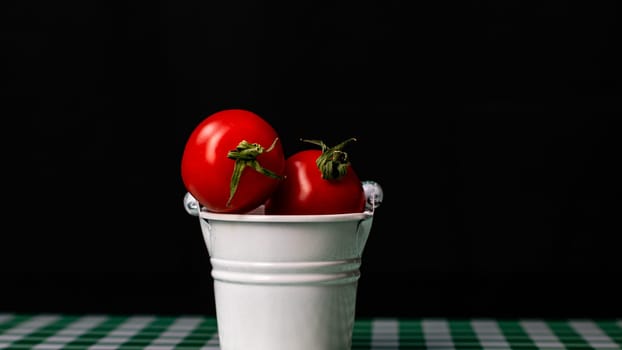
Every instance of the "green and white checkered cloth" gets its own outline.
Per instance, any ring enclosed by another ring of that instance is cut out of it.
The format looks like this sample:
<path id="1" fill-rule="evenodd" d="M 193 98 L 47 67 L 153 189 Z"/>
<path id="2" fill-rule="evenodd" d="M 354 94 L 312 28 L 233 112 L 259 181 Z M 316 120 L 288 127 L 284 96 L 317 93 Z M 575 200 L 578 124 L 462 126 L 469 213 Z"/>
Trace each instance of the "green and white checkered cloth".
<path id="1" fill-rule="evenodd" d="M 456 319 L 430 318 L 416 319 L 394 318 L 370 318 L 355 320 L 352 350 L 429 349 L 439 350 L 484 349 L 496 350 L 509 349 L 527 350 L 534 349 L 569 350 L 588 349 L 609 350 L 622 348 L 622 319 Z M 219 350 L 216 319 L 212 317 L 189 316 L 133 315 L 124 316 L 116 315 L 19 314 L 0 313 L 0 349 L 85 349 L 94 350 L 139 349 L 156 350 L 181 349 Z"/>

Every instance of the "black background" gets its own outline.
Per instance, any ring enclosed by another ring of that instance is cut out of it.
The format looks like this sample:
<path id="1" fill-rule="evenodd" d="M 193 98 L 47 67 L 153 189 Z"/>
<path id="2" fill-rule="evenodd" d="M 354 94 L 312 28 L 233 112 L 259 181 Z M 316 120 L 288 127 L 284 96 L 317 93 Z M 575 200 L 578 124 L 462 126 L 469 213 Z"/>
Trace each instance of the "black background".
<path id="1" fill-rule="evenodd" d="M 189 133 L 205 116 L 225 108 L 247 108 L 266 118 L 280 134 L 288 155 L 302 148 L 298 138 L 317 138 L 333 144 L 354 136 L 359 140 L 347 149 L 360 178 L 380 183 L 386 200 L 378 210 L 364 256 L 357 303 L 359 316 L 620 317 L 622 313 L 619 284 L 622 268 L 620 249 L 620 103 L 619 6 L 616 2 L 516 1 L 429 2 L 371 1 L 269 3 L 245 1 L 8 2 L 1 11 L 2 44 L 3 226 L 0 236 L 0 312 L 214 313 L 209 261 L 197 220 L 184 211 L 179 159 Z"/>

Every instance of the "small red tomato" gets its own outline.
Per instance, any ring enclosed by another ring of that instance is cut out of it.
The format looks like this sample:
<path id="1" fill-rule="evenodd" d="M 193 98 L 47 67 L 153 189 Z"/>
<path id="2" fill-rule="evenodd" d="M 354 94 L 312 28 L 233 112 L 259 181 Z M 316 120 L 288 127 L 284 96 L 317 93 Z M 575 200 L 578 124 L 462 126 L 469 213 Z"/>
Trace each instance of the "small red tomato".
<path id="1" fill-rule="evenodd" d="M 322 150 L 303 150 L 286 159 L 285 177 L 281 182 L 274 193 L 267 201 L 265 207 L 266 214 L 273 215 L 302 215 L 337 214 L 363 212 L 365 208 L 366 199 L 362 184 L 359 178 L 349 162 L 347 153 L 343 151 L 343 146 L 356 139 L 352 138 L 332 148 L 327 147 L 322 141 L 312 140 L 303 140 L 320 146 Z"/>
<path id="2" fill-rule="evenodd" d="M 186 189 L 197 201 L 209 211 L 220 213 L 244 213 L 257 207 L 266 201 L 281 181 L 285 166 L 284 153 L 276 132 L 268 122 L 255 113 L 241 109 L 227 109 L 215 113 L 207 117 L 194 129 L 186 143 L 181 160 L 181 176 Z"/>

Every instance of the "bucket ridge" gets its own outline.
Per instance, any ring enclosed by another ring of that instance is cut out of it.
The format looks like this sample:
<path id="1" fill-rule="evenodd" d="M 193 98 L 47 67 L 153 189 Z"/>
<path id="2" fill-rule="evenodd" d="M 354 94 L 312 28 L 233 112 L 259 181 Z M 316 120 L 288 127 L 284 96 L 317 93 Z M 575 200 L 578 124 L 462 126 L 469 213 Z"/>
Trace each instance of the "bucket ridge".
<path id="1" fill-rule="evenodd" d="M 283 284 L 287 285 L 326 284 L 339 284 L 356 282 L 360 276 L 361 258 L 326 261 L 284 262 L 255 262 L 241 261 L 213 258 L 210 259 L 212 266 L 211 274 L 214 280 L 232 283 L 249 284 Z"/>

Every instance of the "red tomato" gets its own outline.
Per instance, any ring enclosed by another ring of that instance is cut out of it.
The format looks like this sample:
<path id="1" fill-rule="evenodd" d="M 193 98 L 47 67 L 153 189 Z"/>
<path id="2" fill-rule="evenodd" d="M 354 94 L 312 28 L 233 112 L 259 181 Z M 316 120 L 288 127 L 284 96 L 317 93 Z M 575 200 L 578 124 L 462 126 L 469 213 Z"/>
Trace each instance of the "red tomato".
<path id="1" fill-rule="evenodd" d="M 281 181 L 285 166 L 285 158 L 281 143 L 276 132 L 270 124 L 255 113 L 240 109 L 227 109 L 215 113 L 207 117 L 194 129 L 186 143 L 181 162 L 181 176 L 186 189 L 203 206 L 209 211 L 221 213 L 242 213 L 252 210 L 265 202 Z"/>
<path id="2" fill-rule="evenodd" d="M 332 148 L 326 147 L 322 141 L 307 140 L 305 141 L 321 146 L 323 150 L 303 150 L 286 159 L 285 177 L 265 205 L 265 213 L 271 215 L 302 215 L 325 214 L 337 214 L 363 212 L 365 208 L 366 199 L 362 184 L 359 178 L 348 160 L 347 153 L 342 151 L 343 146 L 354 139 L 352 138 Z"/>

